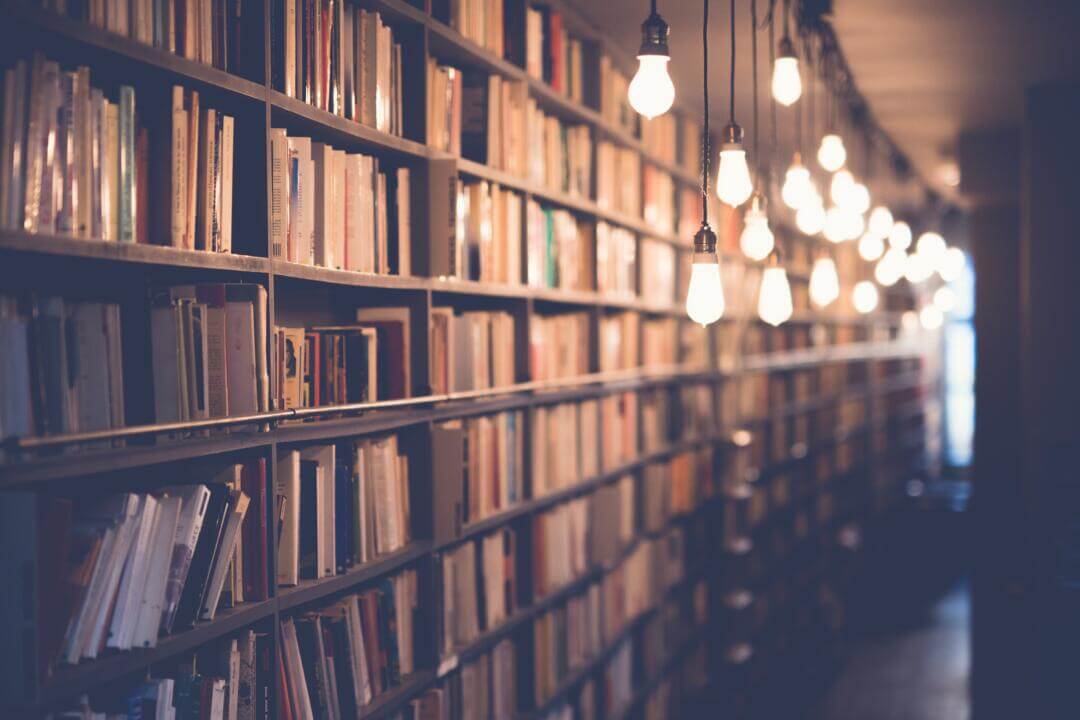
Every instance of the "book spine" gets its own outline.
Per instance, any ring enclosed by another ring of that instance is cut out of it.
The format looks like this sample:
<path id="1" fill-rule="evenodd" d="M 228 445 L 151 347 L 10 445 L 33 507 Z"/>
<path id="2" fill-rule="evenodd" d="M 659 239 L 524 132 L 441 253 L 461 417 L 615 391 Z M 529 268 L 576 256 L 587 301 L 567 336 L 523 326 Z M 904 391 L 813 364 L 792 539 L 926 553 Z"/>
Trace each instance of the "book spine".
<path id="1" fill-rule="evenodd" d="M 131 243 L 135 242 L 135 203 L 136 199 L 135 180 L 135 90 L 129 86 L 121 86 L 119 94 L 118 134 L 119 154 L 118 235 L 119 242 Z"/>

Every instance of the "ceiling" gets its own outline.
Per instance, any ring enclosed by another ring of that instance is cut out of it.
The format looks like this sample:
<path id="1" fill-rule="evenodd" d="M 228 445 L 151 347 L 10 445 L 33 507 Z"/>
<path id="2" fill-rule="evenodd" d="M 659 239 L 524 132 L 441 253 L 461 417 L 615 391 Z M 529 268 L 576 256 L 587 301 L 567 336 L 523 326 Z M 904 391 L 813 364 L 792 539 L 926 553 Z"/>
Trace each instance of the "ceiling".
<path id="1" fill-rule="evenodd" d="M 913 164 L 915 179 L 906 180 L 893 174 L 882 156 L 869 165 L 855 153 L 853 168 L 860 176 L 869 174 L 872 193 L 894 207 L 915 209 L 924 197 L 925 184 L 956 201 L 955 177 L 947 177 L 957 136 L 961 129 L 994 129 L 1018 124 L 1022 117 L 1024 88 L 1034 83 L 1080 77 L 1080 52 L 1074 48 L 1080 29 L 1080 0 L 834 0 L 832 23 L 858 87 L 878 122 Z M 700 112 L 702 92 L 701 3 L 683 0 L 659 0 L 658 9 L 671 28 L 671 70 L 680 104 Z M 585 17 L 632 57 L 640 41 L 640 24 L 649 11 L 646 0 L 575 0 Z M 728 74 L 730 70 L 729 1 L 710 2 L 709 38 L 711 119 L 717 129 L 728 120 Z M 736 119 L 744 126 L 750 144 L 752 127 L 750 0 L 736 0 Z M 759 91 L 761 104 L 761 135 L 764 148 L 768 135 L 768 33 L 758 33 Z M 794 111 L 780 107 L 778 113 L 784 165 L 794 145 Z M 825 100 L 818 84 L 816 136 L 821 134 Z M 770 0 L 757 0 L 759 16 L 764 16 Z M 851 133 L 847 133 L 849 154 L 853 151 Z"/>

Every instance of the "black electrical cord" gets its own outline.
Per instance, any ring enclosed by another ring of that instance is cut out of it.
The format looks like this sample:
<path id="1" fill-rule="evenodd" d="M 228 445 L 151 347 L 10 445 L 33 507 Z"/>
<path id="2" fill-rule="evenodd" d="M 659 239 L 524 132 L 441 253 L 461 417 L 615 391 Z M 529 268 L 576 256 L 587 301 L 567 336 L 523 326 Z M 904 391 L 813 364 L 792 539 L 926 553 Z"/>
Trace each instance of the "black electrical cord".
<path id="1" fill-rule="evenodd" d="M 735 81 L 736 59 L 736 40 L 735 17 L 735 0 L 730 0 L 730 27 L 731 49 L 730 78 L 730 118 L 731 124 L 735 125 L 735 117 L 734 113 L 735 107 Z"/>
<path id="2" fill-rule="evenodd" d="M 702 28 L 703 50 L 703 97 L 704 111 L 702 141 L 702 180 L 701 184 L 702 196 L 702 226 L 708 226 L 708 200 L 710 161 L 710 147 L 708 76 L 708 32 L 709 0 L 703 0 L 703 24 Z"/>

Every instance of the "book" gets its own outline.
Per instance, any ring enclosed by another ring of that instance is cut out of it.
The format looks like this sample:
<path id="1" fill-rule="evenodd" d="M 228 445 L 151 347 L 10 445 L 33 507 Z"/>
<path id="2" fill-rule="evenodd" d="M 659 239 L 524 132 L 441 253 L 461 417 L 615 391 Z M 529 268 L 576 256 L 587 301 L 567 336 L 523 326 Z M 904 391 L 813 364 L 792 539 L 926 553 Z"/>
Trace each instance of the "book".
<path id="1" fill-rule="evenodd" d="M 432 390 L 436 393 L 466 391 L 512 385 L 515 380 L 515 366 L 514 347 L 515 323 L 512 314 L 498 311 L 469 311 L 457 313 L 450 307 L 433 308 L 430 335 L 431 367 L 435 369 L 432 379 Z"/>

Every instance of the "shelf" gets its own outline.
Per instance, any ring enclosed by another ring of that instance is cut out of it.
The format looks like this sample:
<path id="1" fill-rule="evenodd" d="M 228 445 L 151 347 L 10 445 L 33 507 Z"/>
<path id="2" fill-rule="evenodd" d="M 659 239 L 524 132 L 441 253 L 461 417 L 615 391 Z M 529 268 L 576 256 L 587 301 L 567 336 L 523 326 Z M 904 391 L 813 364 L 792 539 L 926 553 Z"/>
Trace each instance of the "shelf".
<path id="1" fill-rule="evenodd" d="M 0 252 L 28 253 L 84 259 L 191 269 L 198 269 L 267 274 L 269 270 L 268 261 L 264 258 L 226 253 L 216 253 L 175 248 L 167 246 L 126 243 L 6 230 L 0 232 Z"/>

